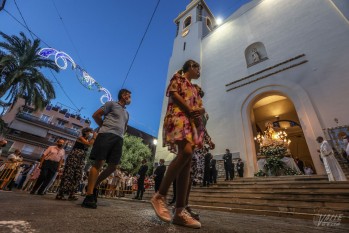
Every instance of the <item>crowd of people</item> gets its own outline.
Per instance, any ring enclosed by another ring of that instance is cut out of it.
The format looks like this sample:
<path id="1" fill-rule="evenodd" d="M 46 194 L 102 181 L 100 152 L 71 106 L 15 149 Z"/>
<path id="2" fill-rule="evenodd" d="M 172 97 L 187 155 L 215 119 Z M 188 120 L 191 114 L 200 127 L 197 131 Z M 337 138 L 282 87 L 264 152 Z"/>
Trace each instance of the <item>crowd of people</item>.
<path id="1" fill-rule="evenodd" d="M 78 199 L 77 195 L 81 194 L 85 196 L 81 206 L 85 208 L 97 209 L 98 196 L 113 197 L 119 197 L 137 191 L 133 199 L 142 200 L 144 192 L 148 189 L 154 189 L 155 193 L 150 201 L 155 213 L 162 221 L 192 228 L 201 228 L 200 216 L 188 204 L 192 185 L 209 186 L 217 182 L 217 162 L 209 151 L 216 147 L 205 127 L 209 118 L 203 105 L 204 91 L 191 81 L 200 78 L 200 66 L 195 60 L 187 60 L 180 71 L 175 73 L 170 82 L 166 92 L 168 99 L 168 104 L 163 127 L 163 143 L 176 156 L 166 168 L 164 159 L 160 161 L 152 176 L 147 176 L 148 167 L 147 160 L 143 159 L 137 174 L 127 174 L 120 170 L 119 164 L 122 154 L 123 139 L 130 116 L 125 107 L 131 103 L 131 92 L 126 89 L 120 89 L 118 96 L 118 101 L 110 101 L 106 103 L 93 114 L 93 118 L 99 127 L 97 131 L 84 127 L 81 135 L 76 141 L 70 153 L 66 156 L 63 148 L 64 140 L 60 139 L 54 145 L 47 148 L 39 161 L 35 162 L 29 166 L 22 166 L 22 160 L 19 149 L 9 156 L 6 165 L 1 168 L 2 174 L 8 174 L 6 185 L 0 187 L 9 190 L 14 186 L 31 194 L 44 195 L 48 192 L 55 192 L 57 200 L 69 200 L 74 201 Z M 322 137 L 318 137 L 321 156 L 330 181 L 346 179 L 328 144 Z M 244 162 L 240 159 L 233 164 L 231 151 L 227 148 L 223 158 L 226 181 L 234 179 L 235 169 L 238 176 L 243 178 L 244 170 Z M 170 212 L 167 201 L 167 195 L 171 185 L 173 185 L 173 198 L 170 204 L 174 204 L 174 210 Z M 91 167 L 84 172 L 85 163 L 89 147 L 93 147 L 88 158 L 94 161 Z M 302 165 L 302 161 L 296 160 L 297 164 L 305 174 L 313 172 Z M 4 141 L 0 141 L 0 148 L 4 145 Z"/>

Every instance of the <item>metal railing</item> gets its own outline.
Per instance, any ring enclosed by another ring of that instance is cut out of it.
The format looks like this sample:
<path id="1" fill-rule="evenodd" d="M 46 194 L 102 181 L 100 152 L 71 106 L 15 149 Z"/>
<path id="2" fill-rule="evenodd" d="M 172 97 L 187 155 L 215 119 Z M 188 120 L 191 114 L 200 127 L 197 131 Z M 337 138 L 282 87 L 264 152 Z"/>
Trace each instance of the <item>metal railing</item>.
<path id="1" fill-rule="evenodd" d="M 13 179 L 14 179 L 17 173 L 17 170 L 22 163 L 23 162 L 6 162 L 0 165 L 0 189 L 2 189 Z"/>
<path id="2" fill-rule="evenodd" d="M 40 125 L 50 128 L 55 130 L 62 131 L 71 135 L 75 136 L 79 136 L 79 132 L 77 130 L 68 128 L 63 126 L 60 126 L 54 123 L 49 121 L 45 121 L 41 119 L 40 118 L 24 112 L 19 112 L 16 117 L 22 119 L 33 122 Z"/>

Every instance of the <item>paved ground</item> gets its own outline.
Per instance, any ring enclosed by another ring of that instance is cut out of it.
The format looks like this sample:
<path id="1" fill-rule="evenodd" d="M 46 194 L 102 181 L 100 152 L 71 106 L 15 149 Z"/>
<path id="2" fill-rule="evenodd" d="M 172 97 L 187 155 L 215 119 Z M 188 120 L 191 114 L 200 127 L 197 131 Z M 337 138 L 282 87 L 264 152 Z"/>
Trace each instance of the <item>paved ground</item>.
<path id="1" fill-rule="evenodd" d="M 280 233 L 287 232 L 294 233 L 303 232 L 307 233 L 332 232 L 349 232 L 349 224 L 342 223 L 338 226 L 332 227 L 318 227 L 310 220 L 305 220 L 289 218 L 254 215 L 229 213 L 225 212 L 204 210 L 199 211 L 201 215 L 202 228 L 198 230 L 189 229 L 162 222 L 156 217 L 149 203 L 138 201 L 128 201 L 116 199 L 99 199 L 99 206 L 96 210 L 80 208 L 81 199 L 75 202 L 54 200 L 54 195 L 46 195 L 44 196 L 32 195 L 22 192 L 6 192 L 0 191 L 0 232 L 63 232 L 67 233 L 74 232 L 149 232 L 153 233 L 176 232 L 228 232 L 232 233 L 236 232 L 240 233 L 244 232 L 253 233 Z"/>

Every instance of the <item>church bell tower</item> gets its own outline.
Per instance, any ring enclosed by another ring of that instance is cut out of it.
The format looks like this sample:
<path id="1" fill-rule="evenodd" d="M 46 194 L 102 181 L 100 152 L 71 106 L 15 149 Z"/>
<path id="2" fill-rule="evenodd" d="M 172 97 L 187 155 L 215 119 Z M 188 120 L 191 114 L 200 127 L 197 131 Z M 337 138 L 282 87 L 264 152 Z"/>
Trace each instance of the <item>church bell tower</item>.
<path id="1" fill-rule="evenodd" d="M 202 38 L 208 34 L 209 34 L 215 25 L 215 20 L 213 15 L 204 0 L 191 0 L 184 11 L 180 13 L 174 21 L 176 28 L 176 35 L 174 41 L 172 55 L 169 62 L 166 85 L 166 89 L 170 80 L 175 72 L 182 68 L 182 66 L 187 60 L 192 59 L 201 64 L 201 48 Z M 160 159 L 165 159 L 167 165 L 175 156 L 169 152 L 166 148 L 162 147 L 163 143 L 162 137 L 163 123 L 164 118 L 168 101 L 168 99 L 164 92 L 164 98 L 162 108 L 162 112 L 160 120 L 158 136 L 158 143 L 155 158 L 156 163 Z"/>

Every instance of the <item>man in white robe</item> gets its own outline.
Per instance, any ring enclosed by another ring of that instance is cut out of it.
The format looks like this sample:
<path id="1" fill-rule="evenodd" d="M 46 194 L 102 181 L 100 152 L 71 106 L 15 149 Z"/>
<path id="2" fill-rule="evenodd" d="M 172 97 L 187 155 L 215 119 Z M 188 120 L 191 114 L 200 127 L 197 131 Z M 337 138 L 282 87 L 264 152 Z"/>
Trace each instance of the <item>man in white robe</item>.
<path id="1" fill-rule="evenodd" d="M 320 142 L 320 150 L 317 151 L 320 152 L 320 153 L 326 172 L 328 176 L 329 181 L 345 181 L 347 180 L 338 162 L 334 156 L 334 153 L 329 143 L 320 136 L 316 139 L 319 144 Z"/>

